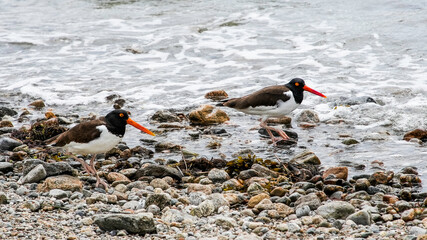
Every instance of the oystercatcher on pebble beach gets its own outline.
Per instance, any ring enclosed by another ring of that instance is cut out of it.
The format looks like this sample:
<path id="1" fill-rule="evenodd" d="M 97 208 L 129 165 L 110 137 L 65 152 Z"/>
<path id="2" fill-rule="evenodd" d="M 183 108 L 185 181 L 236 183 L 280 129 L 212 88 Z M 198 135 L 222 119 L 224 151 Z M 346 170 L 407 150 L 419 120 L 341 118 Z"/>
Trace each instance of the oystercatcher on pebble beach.
<path id="1" fill-rule="evenodd" d="M 296 109 L 300 105 L 303 100 L 303 95 L 304 91 L 307 91 L 322 97 L 326 98 L 325 95 L 306 86 L 304 80 L 299 78 L 295 78 L 285 85 L 278 85 L 266 87 L 251 94 L 238 98 L 234 98 L 222 101 L 221 105 L 226 106 L 251 115 L 262 115 L 260 126 L 266 129 L 275 146 L 277 141 L 288 140 L 289 138 L 285 132 L 281 129 L 271 127 L 266 124 L 266 120 L 271 117 L 282 117 Z M 277 138 L 273 136 L 271 130 L 272 130 L 278 133 L 280 137 Z"/>
<path id="2" fill-rule="evenodd" d="M 140 130 L 148 134 L 155 136 L 151 131 L 132 120 L 129 116 L 129 112 L 122 110 L 113 110 L 104 117 L 98 119 L 85 122 L 79 124 L 70 129 L 65 132 L 47 140 L 46 143 L 52 146 L 65 148 L 68 156 L 69 155 L 77 161 L 81 163 L 86 172 L 95 176 L 97 180 L 96 185 L 97 188 L 100 182 L 107 190 L 108 186 L 104 181 L 100 179 L 95 169 L 94 162 L 97 154 L 104 153 L 110 150 L 120 142 L 125 133 L 127 124 L 131 125 Z M 87 154 L 92 154 L 92 158 L 89 166 L 83 159 L 77 158 L 74 154 L 86 155 Z"/>

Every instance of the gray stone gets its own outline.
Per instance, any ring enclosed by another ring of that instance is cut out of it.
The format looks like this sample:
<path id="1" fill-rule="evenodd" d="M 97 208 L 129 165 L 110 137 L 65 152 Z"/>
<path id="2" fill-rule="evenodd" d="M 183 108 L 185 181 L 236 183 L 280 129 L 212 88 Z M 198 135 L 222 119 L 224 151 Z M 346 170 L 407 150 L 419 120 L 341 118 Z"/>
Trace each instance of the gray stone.
<path id="1" fill-rule="evenodd" d="M 147 208 L 147 212 L 149 212 L 155 214 L 159 214 L 160 212 L 160 208 L 158 206 L 154 205 L 149 205 Z"/>
<path id="2" fill-rule="evenodd" d="M 302 205 L 297 207 L 295 212 L 298 218 L 305 216 L 308 216 L 310 213 L 310 207 L 307 205 Z"/>
<path id="3" fill-rule="evenodd" d="M 215 206 L 212 200 L 206 200 L 203 202 L 197 207 L 191 210 L 191 215 L 199 217 L 206 217 L 212 215 L 215 211 Z"/>
<path id="4" fill-rule="evenodd" d="M 124 209 L 129 209 L 134 210 L 141 209 L 142 207 L 140 203 L 141 202 L 135 201 L 129 201 L 125 203 L 122 207 Z"/>
<path id="5" fill-rule="evenodd" d="M 159 122 L 180 122 L 180 118 L 175 114 L 170 112 L 171 111 L 165 110 L 160 110 L 156 112 L 155 112 L 151 118 L 151 120 Z"/>
<path id="6" fill-rule="evenodd" d="M 225 229 L 229 229 L 233 228 L 237 226 L 237 223 L 233 218 L 221 216 L 215 220 L 215 224 Z"/>
<path id="7" fill-rule="evenodd" d="M 159 188 L 163 190 L 165 190 L 171 187 L 170 186 L 170 185 L 164 180 L 160 178 L 157 178 L 153 179 L 150 183 L 150 185 L 154 188 Z"/>
<path id="8" fill-rule="evenodd" d="M 205 193 L 201 192 L 191 192 L 189 195 L 190 204 L 197 206 L 201 203 L 207 199 L 207 197 Z"/>
<path id="9" fill-rule="evenodd" d="M 30 209 L 33 212 L 38 212 L 36 211 L 40 210 L 41 206 L 40 202 L 35 200 L 31 200 L 26 202 L 23 204 L 23 207 Z"/>
<path id="10" fill-rule="evenodd" d="M 263 192 L 264 192 L 264 188 L 258 183 L 256 182 L 254 182 L 250 184 L 247 190 L 247 192 L 250 196 L 254 196 L 259 194 Z"/>
<path id="11" fill-rule="evenodd" d="M 148 196 L 146 200 L 146 205 L 144 206 L 148 206 L 153 204 L 158 206 L 161 210 L 162 209 L 167 206 L 170 206 L 171 204 L 171 197 L 169 194 L 165 193 L 156 193 L 148 195 Z"/>
<path id="12" fill-rule="evenodd" d="M 256 171 L 252 169 L 246 169 L 248 170 L 244 170 L 239 173 L 238 178 L 244 180 L 249 179 L 253 177 L 258 177 L 262 176 Z"/>
<path id="13" fill-rule="evenodd" d="M 129 233 L 147 234 L 148 233 L 157 233 L 156 228 L 154 222 L 152 213 L 139 213 L 137 214 L 105 214 L 96 216 L 94 223 L 101 229 L 105 231 L 120 230 L 125 230 Z"/>
<path id="14" fill-rule="evenodd" d="M 19 196 L 25 195 L 29 193 L 29 191 L 25 186 L 21 186 L 16 190 L 16 194 L 21 195 Z"/>
<path id="15" fill-rule="evenodd" d="M 337 201 L 327 202 L 326 204 L 321 206 L 317 209 L 317 213 L 326 219 L 331 219 L 329 218 L 338 219 L 344 219 L 348 217 L 351 214 L 355 212 L 355 210 L 354 206 L 347 202 Z"/>
<path id="16" fill-rule="evenodd" d="M 314 111 L 310 110 L 307 109 L 300 112 L 296 117 L 296 121 L 299 122 L 317 123 L 320 122 L 318 114 Z"/>
<path id="17" fill-rule="evenodd" d="M 303 164 L 320 165 L 321 163 L 319 159 L 313 152 L 307 150 L 297 155 L 292 159 L 291 158 L 290 162 L 295 163 Z"/>
<path id="18" fill-rule="evenodd" d="M 409 229 L 409 234 L 413 235 L 418 237 L 418 236 L 427 234 L 427 230 L 426 228 L 422 228 L 417 226 L 414 226 Z"/>
<path id="19" fill-rule="evenodd" d="M 52 197 L 57 198 L 55 199 L 60 199 L 68 197 L 67 191 L 66 193 L 64 190 L 58 189 L 53 189 L 49 191 L 49 196 Z"/>
<path id="20" fill-rule="evenodd" d="M 351 220 L 357 224 L 360 225 L 370 225 L 372 221 L 371 216 L 371 214 L 366 210 L 361 210 L 352 214 L 347 217 L 347 220 Z"/>
<path id="21" fill-rule="evenodd" d="M 7 173 L 13 171 L 13 164 L 8 162 L 0 162 L 0 172 Z"/>
<path id="22" fill-rule="evenodd" d="M 43 164 L 39 164 L 30 171 L 25 175 L 19 179 L 18 183 L 20 184 L 29 183 L 37 183 L 46 178 L 47 176 L 47 174 Z"/>
<path id="23" fill-rule="evenodd" d="M 301 228 L 298 224 L 292 222 L 288 222 L 290 223 L 287 223 L 289 233 L 290 232 L 298 232 L 302 229 Z"/>
<path id="24" fill-rule="evenodd" d="M 369 201 L 371 198 L 371 197 L 367 192 L 362 190 L 363 191 L 360 191 L 353 193 L 347 195 L 345 199 L 348 201 L 352 199 L 358 199 L 365 200 Z"/>
<path id="25" fill-rule="evenodd" d="M 8 203 L 8 199 L 5 193 L 4 192 L 0 192 L 0 204 L 7 204 Z"/>
<path id="26" fill-rule="evenodd" d="M 168 176 L 169 176 L 180 181 L 181 180 L 183 176 L 179 171 L 178 169 L 166 166 L 155 164 L 146 164 L 148 165 L 143 165 L 140 169 L 139 168 L 135 174 L 135 178 L 137 179 L 143 176 L 152 176 L 158 178 L 162 178 Z"/>
<path id="27" fill-rule="evenodd" d="M 318 196 L 314 193 L 310 193 L 310 194 L 302 196 L 296 200 L 295 205 L 297 207 L 305 205 L 309 206 L 311 210 L 316 210 L 321 204 L 321 202 Z"/>
<path id="28" fill-rule="evenodd" d="M 213 182 L 217 182 L 221 183 L 230 179 L 230 177 L 226 171 L 222 169 L 218 169 L 214 168 L 210 170 L 208 174 L 208 178 Z"/>
<path id="29" fill-rule="evenodd" d="M 19 146 L 23 144 L 21 141 L 8 137 L 1 137 L 0 140 L 0 151 L 12 151 L 14 148 Z"/>
<path id="30" fill-rule="evenodd" d="M 265 177 L 272 177 L 277 178 L 279 175 L 280 174 L 267 168 L 259 164 L 253 164 L 251 168 L 252 169 L 259 173 L 260 176 Z"/>
<path id="31" fill-rule="evenodd" d="M 64 162 L 47 163 L 38 159 L 32 159 L 28 160 L 25 160 L 23 164 L 23 174 L 25 175 L 29 173 L 34 168 L 39 165 L 43 165 L 44 168 L 48 177 L 50 176 L 54 176 L 63 174 L 67 174 L 72 175 L 73 173 L 73 169 L 68 163 Z"/>
<path id="32" fill-rule="evenodd" d="M 182 222 L 184 219 L 184 214 L 180 211 L 176 209 L 170 209 L 165 212 L 164 212 L 162 216 L 162 220 L 167 223 L 180 222 Z"/>
<path id="33" fill-rule="evenodd" d="M 403 200 L 399 200 L 401 201 L 398 201 L 393 204 L 396 209 L 398 209 L 399 212 L 403 212 L 409 209 L 411 209 L 411 204 L 408 202 Z"/>
<path id="34" fill-rule="evenodd" d="M 230 206 L 229 202 L 225 199 L 223 195 L 219 193 L 215 193 L 208 196 L 208 200 L 211 200 L 214 206 L 216 212 L 221 207 L 226 207 L 224 206 L 230 207 Z"/>

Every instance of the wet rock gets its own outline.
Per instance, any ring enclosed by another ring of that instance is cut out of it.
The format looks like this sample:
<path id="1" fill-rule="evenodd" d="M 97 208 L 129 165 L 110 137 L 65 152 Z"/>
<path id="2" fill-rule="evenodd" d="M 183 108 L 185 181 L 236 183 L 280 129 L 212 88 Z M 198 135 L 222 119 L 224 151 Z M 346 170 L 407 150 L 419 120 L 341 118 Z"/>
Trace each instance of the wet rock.
<path id="1" fill-rule="evenodd" d="M 146 206 L 152 205 L 153 204 L 157 206 L 161 209 L 162 209 L 167 206 L 170 206 L 171 204 L 171 197 L 169 194 L 165 193 L 155 193 L 148 195 L 148 196 L 146 200 Z"/>
<path id="2" fill-rule="evenodd" d="M 275 196 L 282 197 L 288 192 L 287 190 L 281 187 L 275 187 L 270 193 L 271 196 Z"/>
<path id="3" fill-rule="evenodd" d="M 421 183 L 421 179 L 417 176 L 413 174 L 402 174 L 399 179 L 401 184 L 417 184 Z"/>
<path id="4" fill-rule="evenodd" d="M 49 191 L 49 196 L 57 199 L 60 199 L 68 197 L 68 196 L 67 192 L 64 191 L 60 189 L 53 189 Z"/>
<path id="5" fill-rule="evenodd" d="M 360 178 L 362 179 L 357 179 L 355 185 L 354 184 L 355 190 L 356 191 L 367 191 L 370 186 L 370 184 L 369 180 L 365 178 Z"/>
<path id="6" fill-rule="evenodd" d="M 306 109 L 308 110 L 304 110 L 297 115 L 296 120 L 297 122 L 302 123 L 300 122 L 313 123 L 318 123 L 320 122 L 319 117 L 317 113 L 317 112 L 310 110 Z"/>
<path id="7" fill-rule="evenodd" d="M 43 100 L 37 100 L 29 104 L 29 106 L 33 106 L 35 109 L 39 110 L 45 107 L 45 104 Z"/>
<path id="8" fill-rule="evenodd" d="M 43 141 L 51 138 L 64 132 L 68 130 L 67 128 L 60 125 L 59 126 L 59 122 L 57 118 L 56 118 L 51 119 L 38 121 L 33 124 L 32 125 L 30 131 L 30 138 L 33 140 L 38 140 Z"/>
<path id="9" fill-rule="evenodd" d="M 298 134 L 296 132 L 287 130 L 288 129 L 281 129 L 292 139 L 285 141 L 280 141 L 276 143 L 279 144 L 279 143 L 292 145 L 298 138 Z M 269 134 L 268 133 L 265 128 L 260 128 L 258 131 L 259 134 L 266 138 L 270 138 Z M 273 131 L 272 132 L 273 136 L 278 137 L 279 137 L 279 134 L 277 132 Z"/>
<path id="10" fill-rule="evenodd" d="M 407 141 L 409 141 L 413 138 L 419 139 L 423 142 L 427 142 L 427 130 L 417 129 L 414 130 L 409 132 L 404 135 L 403 139 Z"/>
<path id="11" fill-rule="evenodd" d="M 326 204 L 319 207 L 316 212 L 318 214 L 326 219 L 334 218 L 335 219 L 346 219 L 349 215 L 354 213 L 355 212 L 355 208 L 350 203 L 341 201 L 333 201 L 326 203 Z"/>
<path id="12" fill-rule="evenodd" d="M 403 168 L 400 172 L 404 174 L 412 174 L 417 175 L 419 174 L 416 167 L 407 167 Z"/>
<path id="13" fill-rule="evenodd" d="M 130 149 L 132 154 L 138 156 L 138 155 L 144 158 L 149 158 L 153 157 L 154 153 L 152 150 L 145 148 L 141 146 L 137 146 L 131 149 Z"/>
<path id="14" fill-rule="evenodd" d="M 150 182 L 150 186 L 152 186 L 154 188 L 159 188 L 163 190 L 169 189 L 170 187 L 170 186 L 164 179 L 156 178 L 154 179 Z"/>
<path id="15" fill-rule="evenodd" d="M 25 160 L 23 164 L 23 174 L 25 175 L 29 173 L 32 169 L 39 165 L 43 165 L 44 168 L 46 172 L 47 176 L 52 176 L 64 174 L 72 174 L 73 172 L 73 168 L 66 162 L 61 162 L 49 163 L 42 161 L 38 159 L 32 159 L 28 160 Z"/>
<path id="16" fill-rule="evenodd" d="M 40 164 L 35 167 L 29 172 L 20 179 L 19 179 L 18 183 L 20 184 L 29 183 L 37 183 L 46 178 L 47 177 L 47 173 L 43 165 L 41 164 Z"/>
<path id="17" fill-rule="evenodd" d="M 224 182 L 230 179 L 230 177 L 226 171 L 221 169 L 214 168 L 210 170 L 208 174 L 208 178 L 214 183 L 219 182 L 219 183 Z"/>
<path id="18" fill-rule="evenodd" d="M 2 120 L 4 121 L 0 121 L 0 128 L 9 128 L 13 127 L 13 126 L 12 122 L 7 120 Z M 1 116 L 0 118 L 1 120 Z"/>
<path id="19" fill-rule="evenodd" d="M 259 212 L 263 211 L 264 210 L 271 210 L 275 208 L 273 203 L 272 203 L 270 199 L 266 198 L 264 199 L 262 199 L 259 203 L 254 206 L 254 210 L 255 209 Z"/>
<path id="20" fill-rule="evenodd" d="M 295 163 L 301 164 L 305 164 L 320 165 L 321 163 L 319 159 L 313 152 L 309 151 L 305 151 L 297 155 L 292 159 L 291 158 L 290 162 Z"/>
<path id="21" fill-rule="evenodd" d="M 135 178 L 139 178 L 143 176 L 152 176 L 158 178 L 162 178 L 168 176 L 169 176 L 180 181 L 183 176 L 182 175 L 179 171 L 178 169 L 167 166 L 160 165 L 154 164 L 145 164 L 140 169 L 139 168 L 135 174 Z"/>
<path id="22" fill-rule="evenodd" d="M 296 214 L 298 218 L 300 218 L 304 216 L 309 216 L 310 212 L 310 207 L 307 205 L 301 205 L 303 206 L 298 206 L 295 211 Z"/>
<path id="23" fill-rule="evenodd" d="M 323 179 L 326 179 L 328 176 L 332 174 L 335 175 L 336 178 L 340 179 L 347 180 L 348 174 L 348 168 L 346 167 L 333 167 L 328 169 L 322 174 Z"/>
<path id="24" fill-rule="evenodd" d="M 266 167 L 263 166 L 259 164 L 253 164 L 251 168 L 257 172 L 259 176 L 264 177 L 270 177 L 277 178 L 279 175 L 280 174 L 276 172 L 271 170 Z"/>
<path id="25" fill-rule="evenodd" d="M 247 192 L 250 196 L 254 196 L 264 192 L 264 189 L 259 183 L 255 182 L 250 184 L 247 190 Z"/>
<path id="26" fill-rule="evenodd" d="M 352 145 L 357 144 L 360 142 L 355 139 L 350 138 L 350 139 L 343 140 L 342 143 L 346 145 Z"/>
<path id="27" fill-rule="evenodd" d="M 260 193 L 262 194 L 259 194 L 250 198 L 248 203 L 248 207 L 252 208 L 254 207 L 260 202 L 264 199 L 268 199 L 270 198 L 268 194 L 264 193 Z"/>
<path id="28" fill-rule="evenodd" d="M 151 118 L 151 120 L 163 123 L 166 122 L 179 122 L 182 120 L 177 116 L 178 115 L 167 110 L 160 110 L 156 112 L 155 112 Z"/>
<path id="29" fill-rule="evenodd" d="M 47 119 L 56 118 L 56 116 L 53 112 L 49 111 L 45 112 L 45 118 Z"/>
<path id="30" fill-rule="evenodd" d="M 99 215 L 95 217 L 94 223 L 101 229 L 105 231 L 121 230 L 125 230 L 130 233 L 144 234 L 151 233 L 156 233 L 157 231 L 154 222 L 153 215 L 150 213 L 139 213 L 137 214 L 111 214 Z"/>
<path id="31" fill-rule="evenodd" d="M 321 201 L 319 197 L 315 194 L 317 193 L 312 193 L 302 196 L 295 201 L 295 206 L 300 207 L 304 205 L 305 205 L 309 206 L 311 210 L 315 210 L 321 205 Z"/>
<path id="32" fill-rule="evenodd" d="M 284 117 L 274 118 L 269 118 L 265 121 L 268 123 L 277 124 L 283 124 L 287 127 L 285 128 L 290 128 L 292 127 L 291 122 L 292 122 L 292 118 L 285 116 Z"/>
<path id="33" fill-rule="evenodd" d="M 58 176 L 53 176 L 49 177 L 45 180 L 43 184 L 39 184 L 38 189 L 38 191 L 43 192 L 47 192 L 51 190 L 52 189 L 61 189 L 67 191 L 82 191 L 83 184 L 82 183 L 78 178 L 67 175 L 60 175 Z"/>
<path id="34" fill-rule="evenodd" d="M 386 203 L 391 204 L 397 203 L 395 202 L 399 201 L 399 198 L 397 196 L 393 195 L 384 195 L 383 197 L 383 201 Z"/>
<path id="35" fill-rule="evenodd" d="M 372 220 L 371 219 L 371 214 L 366 210 L 362 210 L 357 212 L 356 212 L 352 214 L 347 217 L 347 220 L 351 220 L 357 224 L 360 225 L 371 225 Z"/>
<path id="36" fill-rule="evenodd" d="M 335 193 L 338 192 L 343 192 L 344 190 L 345 189 L 341 186 L 328 184 L 324 186 L 323 190 L 326 195 L 330 196 Z"/>
<path id="37" fill-rule="evenodd" d="M 7 173 L 13 171 L 13 164 L 8 162 L 0 162 L 0 172 L 5 173 Z"/>
<path id="38" fill-rule="evenodd" d="M 379 171 L 374 173 L 370 176 L 369 180 L 372 185 L 381 184 L 387 184 L 393 179 L 394 173 L 392 172 L 387 172 Z"/>
<path id="39" fill-rule="evenodd" d="M 400 212 L 403 212 L 407 210 L 411 209 L 411 204 L 408 202 L 403 200 L 399 200 L 401 201 L 397 201 L 393 206 Z"/>
<path id="40" fill-rule="evenodd" d="M 187 191 L 188 193 L 195 192 L 202 192 L 207 195 L 208 195 L 212 194 L 212 190 L 211 186 L 207 185 L 197 184 L 188 184 Z"/>
<path id="41" fill-rule="evenodd" d="M 114 172 L 110 172 L 109 174 L 108 172 L 107 178 L 106 176 L 107 181 L 111 183 L 117 181 L 128 183 L 132 182 L 124 175 L 120 173 Z"/>
<path id="42" fill-rule="evenodd" d="M 226 121 L 230 120 L 228 116 L 225 112 L 210 105 L 204 105 L 195 110 L 191 112 L 190 112 L 188 117 L 191 123 L 191 124 L 200 125 L 207 125 L 220 124 L 225 122 Z"/>
<path id="43" fill-rule="evenodd" d="M 415 219 L 415 211 L 414 209 L 410 209 L 405 211 L 401 214 L 401 219 L 405 221 L 405 222 L 412 221 Z"/>
<path id="44" fill-rule="evenodd" d="M 5 193 L 4 192 L 0 192 L 0 204 L 7 204 L 8 203 L 8 199 Z"/>
<path id="45" fill-rule="evenodd" d="M 22 142 L 16 139 L 15 139 L 8 137 L 1 137 L 0 140 L 0 151 L 12 151 L 14 148 L 19 146 L 23 144 Z"/>
<path id="46" fill-rule="evenodd" d="M 211 91 L 205 94 L 205 98 L 208 99 L 210 99 L 216 101 L 222 100 L 228 98 L 228 94 L 223 90 L 213 90 L 215 91 Z"/>
<path id="47" fill-rule="evenodd" d="M 175 144 L 167 142 L 160 142 L 155 144 L 155 151 L 157 152 L 161 152 L 166 150 L 169 151 L 173 152 L 180 151 L 182 148 L 182 146 Z"/>
<path id="48" fill-rule="evenodd" d="M 408 189 L 403 189 L 399 194 L 400 198 L 403 200 L 407 201 L 411 201 L 412 199 L 412 195 L 411 191 L 407 190 Z"/>
<path id="49" fill-rule="evenodd" d="M 0 107 L 0 119 L 7 115 L 8 116 L 14 116 L 18 113 L 12 109 L 5 107 Z"/>

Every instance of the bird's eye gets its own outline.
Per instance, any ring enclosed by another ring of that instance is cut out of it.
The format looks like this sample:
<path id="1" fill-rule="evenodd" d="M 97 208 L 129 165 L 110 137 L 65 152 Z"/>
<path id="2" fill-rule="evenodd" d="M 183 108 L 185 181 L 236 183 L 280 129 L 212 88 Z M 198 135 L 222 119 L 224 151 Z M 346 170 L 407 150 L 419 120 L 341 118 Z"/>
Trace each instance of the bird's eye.
<path id="1" fill-rule="evenodd" d="M 120 117 L 124 117 L 124 114 L 122 113 L 119 114 Z"/>
<path id="2" fill-rule="evenodd" d="M 297 82 L 296 81 L 295 86 L 299 86 L 299 83 Z"/>

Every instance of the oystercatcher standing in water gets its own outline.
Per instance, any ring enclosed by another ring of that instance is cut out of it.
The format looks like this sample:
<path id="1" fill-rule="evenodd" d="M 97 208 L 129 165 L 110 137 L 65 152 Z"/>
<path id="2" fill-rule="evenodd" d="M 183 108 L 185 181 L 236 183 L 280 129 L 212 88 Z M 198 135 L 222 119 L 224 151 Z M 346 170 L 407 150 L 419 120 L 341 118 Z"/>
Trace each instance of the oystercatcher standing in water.
<path id="1" fill-rule="evenodd" d="M 61 147 L 65 148 L 68 154 L 81 163 L 86 172 L 95 176 L 97 180 L 96 185 L 97 188 L 100 182 L 107 189 L 108 185 L 104 181 L 100 179 L 95 169 L 94 162 L 97 154 L 107 152 L 117 145 L 121 140 L 125 133 L 127 123 L 148 134 L 155 136 L 155 134 L 131 119 L 127 111 L 121 110 L 115 110 L 98 119 L 80 123 L 67 131 L 45 141 L 52 146 Z M 82 155 L 91 154 L 93 155 L 89 166 L 83 159 L 77 158 L 74 154 L 78 154 Z"/>
<path id="2" fill-rule="evenodd" d="M 300 105 L 303 100 L 303 95 L 304 91 L 307 91 L 322 97 L 326 98 L 325 95 L 306 86 L 304 80 L 299 78 L 295 78 L 285 85 L 279 85 L 267 87 L 248 95 L 239 98 L 235 98 L 223 101 L 221 105 L 226 106 L 251 115 L 262 115 L 260 126 L 266 129 L 274 144 L 278 141 L 284 140 L 288 140 L 289 138 L 285 132 L 281 129 L 271 127 L 266 124 L 266 120 L 270 117 L 282 117 L 296 109 Z M 273 136 L 271 130 L 272 130 L 278 133 L 280 137 L 277 138 Z"/>

